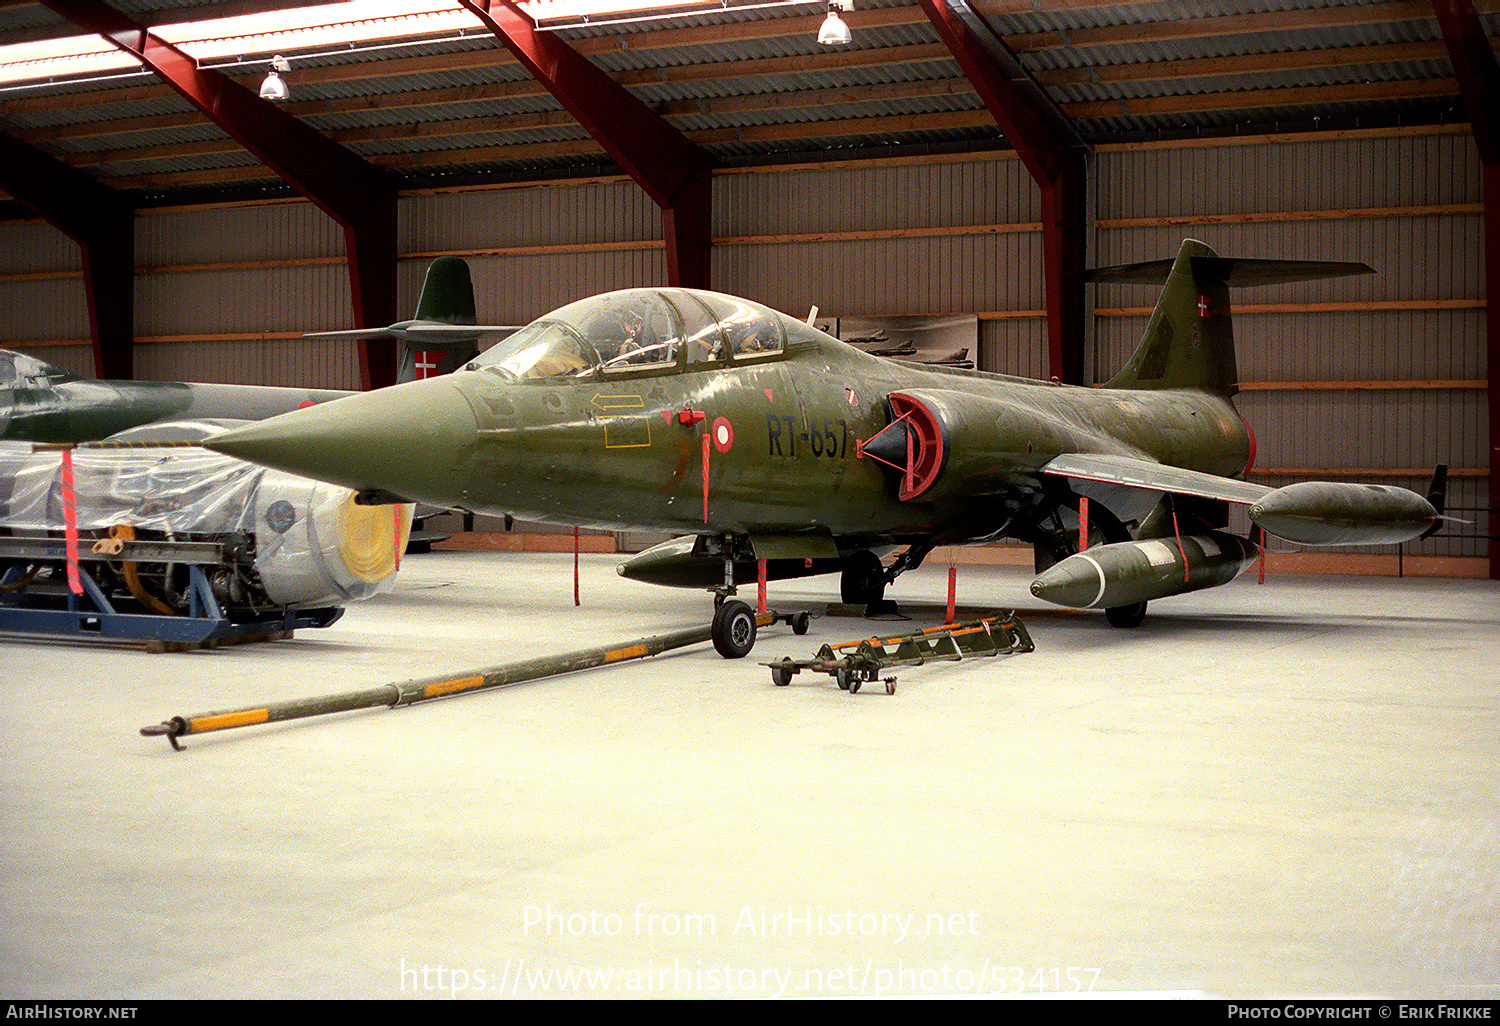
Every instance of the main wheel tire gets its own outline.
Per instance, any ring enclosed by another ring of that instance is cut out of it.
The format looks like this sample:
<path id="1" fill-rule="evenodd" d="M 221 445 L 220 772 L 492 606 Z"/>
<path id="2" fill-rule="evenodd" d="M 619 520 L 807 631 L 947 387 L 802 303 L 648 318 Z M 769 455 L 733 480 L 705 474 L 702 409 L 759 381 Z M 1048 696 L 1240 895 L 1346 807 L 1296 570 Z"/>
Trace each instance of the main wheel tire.
<path id="1" fill-rule="evenodd" d="M 756 639 L 757 627 L 755 612 L 745 603 L 738 600 L 726 600 L 716 608 L 711 628 L 713 644 L 723 658 L 742 658 L 750 652 Z"/>
<path id="2" fill-rule="evenodd" d="M 1119 628 L 1132 628 L 1140 626 L 1144 621 L 1147 607 L 1147 603 L 1143 601 L 1126 605 L 1106 608 L 1105 612 L 1107 620 L 1112 626 Z"/>
<path id="3" fill-rule="evenodd" d="M 877 555 L 869 550 L 859 550 L 845 559 L 841 580 L 841 598 L 844 603 L 854 605 L 868 605 L 882 600 L 886 584 L 884 567 Z"/>

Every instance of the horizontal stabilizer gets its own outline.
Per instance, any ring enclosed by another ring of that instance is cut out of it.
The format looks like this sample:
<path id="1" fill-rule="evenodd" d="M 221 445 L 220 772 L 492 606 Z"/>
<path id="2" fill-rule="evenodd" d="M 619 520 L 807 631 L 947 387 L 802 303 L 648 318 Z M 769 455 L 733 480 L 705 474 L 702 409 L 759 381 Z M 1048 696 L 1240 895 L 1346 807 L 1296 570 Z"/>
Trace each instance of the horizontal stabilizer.
<path id="1" fill-rule="evenodd" d="M 394 339 L 413 344 L 419 344 L 435 348 L 467 342 L 474 342 L 489 334 L 510 334 L 519 330 L 520 326 L 459 325 L 432 322 L 405 322 L 381 328 L 340 330 L 324 332 L 305 333 L 303 337 L 330 339 L 342 338 L 351 339 Z"/>
<path id="2" fill-rule="evenodd" d="M 1192 258 L 1192 268 L 1195 279 L 1220 282 L 1231 287 L 1251 287 L 1374 273 L 1374 269 L 1361 262 L 1307 261 L 1232 258 L 1197 256 Z M 1165 282 L 1174 264 L 1174 260 L 1158 260 L 1140 263 L 1097 268 L 1079 272 L 1079 279 L 1099 283 L 1135 283 L 1160 284 Z"/>

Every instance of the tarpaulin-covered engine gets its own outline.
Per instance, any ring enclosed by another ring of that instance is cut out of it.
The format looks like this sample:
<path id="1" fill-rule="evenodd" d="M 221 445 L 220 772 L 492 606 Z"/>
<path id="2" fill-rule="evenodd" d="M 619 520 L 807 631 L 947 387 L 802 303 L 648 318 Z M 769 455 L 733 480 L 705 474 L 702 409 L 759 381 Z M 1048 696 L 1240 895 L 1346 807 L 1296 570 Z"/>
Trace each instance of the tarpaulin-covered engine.
<path id="1" fill-rule="evenodd" d="M 412 506 L 359 506 L 351 491 L 196 448 L 152 445 L 164 437 L 189 440 L 217 431 L 217 422 L 178 423 L 126 432 L 110 441 L 131 443 L 131 448 L 78 448 L 70 454 L 81 567 L 114 613 L 187 618 L 215 617 L 233 625 L 281 622 L 288 626 L 323 626 L 336 620 L 345 602 L 367 598 L 390 588 L 410 531 Z M 68 588 L 63 543 L 66 521 L 63 461 L 59 452 L 8 443 L 0 448 L 0 605 L 9 609 L 53 607 Z M 291 622 L 291 611 L 319 611 Z M 95 622 L 83 629 L 112 633 Z"/>

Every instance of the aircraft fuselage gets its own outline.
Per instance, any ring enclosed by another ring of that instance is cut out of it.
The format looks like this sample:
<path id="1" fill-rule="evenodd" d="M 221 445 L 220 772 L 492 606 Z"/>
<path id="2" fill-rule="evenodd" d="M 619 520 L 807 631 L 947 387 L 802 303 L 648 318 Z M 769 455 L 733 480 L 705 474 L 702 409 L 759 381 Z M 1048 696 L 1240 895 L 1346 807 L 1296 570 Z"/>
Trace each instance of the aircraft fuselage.
<path id="1" fill-rule="evenodd" d="M 1249 435 L 1229 401 L 1195 391 L 1096 390 L 971 371 L 929 368 L 871 356 L 779 313 L 785 344 L 771 352 L 695 363 L 684 359 L 642 368 L 626 363 L 527 378 L 484 367 L 368 393 L 236 431 L 225 446 L 251 445 L 256 459 L 371 492 L 491 514 L 590 527 L 702 534 L 831 534 L 848 548 L 926 539 L 959 543 L 1008 534 L 1055 508 L 1056 479 L 1045 480 L 1038 469 L 1062 452 L 1119 454 L 1216 474 L 1240 474 L 1249 462 Z M 938 416 L 912 444 L 935 452 L 923 492 L 902 499 L 902 454 L 883 462 L 861 448 L 892 421 L 891 393 L 909 393 Z"/>

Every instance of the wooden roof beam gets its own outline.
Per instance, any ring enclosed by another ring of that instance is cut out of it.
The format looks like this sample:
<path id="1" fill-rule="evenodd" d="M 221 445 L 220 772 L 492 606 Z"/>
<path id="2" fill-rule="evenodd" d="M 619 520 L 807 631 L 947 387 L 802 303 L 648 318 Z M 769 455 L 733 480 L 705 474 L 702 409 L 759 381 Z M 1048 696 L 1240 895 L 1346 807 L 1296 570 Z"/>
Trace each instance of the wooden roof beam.
<path id="1" fill-rule="evenodd" d="M 1414 99 L 1458 94 L 1457 82 L 1452 78 L 1363 83 L 1349 83 L 1344 85 L 1296 87 L 1098 100 L 1062 104 L 1063 111 L 1078 119 L 1249 109 L 1268 107 L 1283 107 L 1394 99 Z"/>
<path id="2" fill-rule="evenodd" d="M 1301 10 L 1209 17 L 1008 35 L 1005 43 L 1018 54 L 1048 50 L 1217 38 L 1230 36 L 1333 28 L 1412 21 L 1430 21 L 1433 17 L 1432 5 L 1426 0 L 1398 0 L 1391 2 Z M 1482 5 L 1486 10 L 1500 9 L 1500 0 L 1483 0 Z M 976 0 L 981 13 L 988 9 L 983 0 Z"/>

